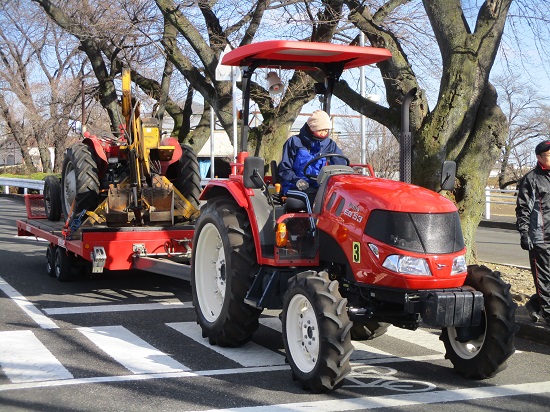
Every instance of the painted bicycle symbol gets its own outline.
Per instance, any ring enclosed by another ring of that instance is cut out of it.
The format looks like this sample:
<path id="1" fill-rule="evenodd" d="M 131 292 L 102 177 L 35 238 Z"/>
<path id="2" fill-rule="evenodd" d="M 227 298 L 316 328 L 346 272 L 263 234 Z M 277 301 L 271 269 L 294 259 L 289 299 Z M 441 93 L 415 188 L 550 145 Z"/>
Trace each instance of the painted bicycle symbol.
<path id="1" fill-rule="evenodd" d="M 429 382 L 413 380 L 407 380 L 396 378 L 397 370 L 386 366 L 362 365 L 353 367 L 351 372 L 346 378 L 349 383 L 343 386 L 347 388 L 382 388 L 399 392 L 423 392 L 436 389 L 436 385 Z"/>

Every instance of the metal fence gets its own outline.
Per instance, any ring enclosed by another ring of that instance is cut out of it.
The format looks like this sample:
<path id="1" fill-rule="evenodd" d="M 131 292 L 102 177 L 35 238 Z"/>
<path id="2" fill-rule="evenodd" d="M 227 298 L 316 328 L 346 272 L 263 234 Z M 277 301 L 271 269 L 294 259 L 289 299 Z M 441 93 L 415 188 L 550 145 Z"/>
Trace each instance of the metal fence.
<path id="1" fill-rule="evenodd" d="M 518 191 L 517 190 L 503 189 L 493 189 L 486 186 L 485 193 L 485 210 L 484 219 L 491 220 L 491 205 L 497 204 L 506 205 L 515 205 Z M 39 190 L 41 194 L 43 193 L 44 181 L 33 180 L 29 179 L 11 178 L 0 178 L 0 186 L 4 186 L 4 193 L 9 194 L 10 187 L 24 188 L 24 194 L 27 194 L 29 188 L 30 189 Z M 201 182 L 203 186 L 206 184 L 209 179 L 203 179 Z"/>
<path id="2" fill-rule="evenodd" d="M 491 217 L 491 205 L 498 204 L 515 206 L 518 192 L 518 190 L 508 189 L 493 189 L 486 186 L 485 193 L 485 213 L 484 218 L 490 221 Z"/>
<path id="3" fill-rule="evenodd" d="M 34 180 L 30 179 L 14 178 L 0 178 L 0 186 L 3 186 L 4 188 L 3 192 L 6 194 L 10 194 L 10 187 L 24 188 L 23 189 L 26 195 L 29 189 L 39 190 L 42 195 L 45 181 Z"/>

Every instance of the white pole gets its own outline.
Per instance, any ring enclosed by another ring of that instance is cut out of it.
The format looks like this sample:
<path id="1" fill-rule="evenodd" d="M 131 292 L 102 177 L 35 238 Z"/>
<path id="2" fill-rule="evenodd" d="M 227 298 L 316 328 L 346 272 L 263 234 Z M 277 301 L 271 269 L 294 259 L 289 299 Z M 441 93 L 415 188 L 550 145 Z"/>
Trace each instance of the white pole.
<path id="1" fill-rule="evenodd" d="M 366 164 L 367 160 L 366 159 L 366 148 L 365 125 L 365 116 L 361 113 L 360 120 L 360 125 L 361 147 L 361 164 Z M 360 93 L 363 98 L 365 98 L 365 81 L 364 68 L 362 65 L 360 68 Z M 364 34 L 362 31 L 360 34 L 360 46 L 363 47 L 364 45 Z"/>
<path id="2" fill-rule="evenodd" d="M 490 203 L 491 199 L 490 188 L 487 186 L 485 189 L 485 219 L 490 220 L 491 216 L 491 208 Z"/>
<path id="3" fill-rule="evenodd" d="M 210 178 L 215 178 L 214 163 L 214 146 L 215 124 L 215 114 L 214 109 L 215 108 L 211 107 L 210 112 L 210 158 L 211 162 L 210 171 Z"/>

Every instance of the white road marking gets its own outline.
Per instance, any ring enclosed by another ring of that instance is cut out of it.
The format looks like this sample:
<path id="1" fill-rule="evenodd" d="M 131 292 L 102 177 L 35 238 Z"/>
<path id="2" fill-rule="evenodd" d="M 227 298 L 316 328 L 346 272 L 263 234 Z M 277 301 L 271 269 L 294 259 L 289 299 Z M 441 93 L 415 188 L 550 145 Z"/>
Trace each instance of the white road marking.
<path id="1" fill-rule="evenodd" d="M 189 371 L 189 368 L 176 361 L 167 355 L 146 342 L 122 326 L 101 326 L 103 327 L 85 328 L 76 328 L 80 332 L 90 340 L 103 351 L 109 355 L 126 368 L 135 374 L 159 373 Z"/>
<path id="2" fill-rule="evenodd" d="M 419 329 L 415 330 L 411 330 L 399 328 L 392 326 L 390 326 L 385 334 L 391 337 L 410 342 L 422 347 L 441 353 L 445 353 L 445 348 L 443 343 L 439 340 L 439 336 L 424 330 Z"/>
<path id="3" fill-rule="evenodd" d="M 19 383 L 68 379 L 72 379 L 73 375 L 65 368 L 31 331 L 23 330 L 18 331 L 6 331 L 0 332 L 0 366 L 10 381 L 14 383 Z"/>
<path id="4" fill-rule="evenodd" d="M 479 388 L 471 388 L 451 390 L 444 390 L 383 396 L 370 396 L 353 398 L 291 403 L 272 405 L 243 407 L 219 409 L 213 409 L 200 412 L 298 412 L 302 411 L 331 412 L 402 407 L 406 406 L 453 402 L 460 402 L 514 396 L 527 395 L 531 396 L 543 393 L 550 393 L 550 381 L 542 382 L 506 385 L 500 386 L 486 386 Z"/>
<path id="5" fill-rule="evenodd" d="M 252 342 L 247 343 L 238 348 L 229 348 L 217 346 L 213 346 L 209 344 L 207 339 L 203 338 L 200 327 L 194 322 L 180 322 L 176 323 L 167 323 L 168 326 L 185 335 L 204 346 L 246 367 L 285 365 L 285 358 L 282 354 L 272 351 Z"/>
<path id="6" fill-rule="evenodd" d="M 22 311 L 24 312 L 35 322 L 43 329 L 57 329 L 59 328 L 57 324 L 45 315 L 29 301 L 12 287 L 2 278 L 0 276 L 0 290 L 2 291 L 19 306 Z"/>
<path id="7" fill-rule="evenodd" d="M 255 367 L 199 371 L 193 372 L 181 372 L 131 375 L 106 376 L 53 381 L 0 385 L 0 392 L 15 390 L 31 389 L 51 387 L 69 386 L 85 384 L 106 383 L 111 383 L 141 381 L 156 379 L 183 378 L 189 378 L 231 375 L 253 373 L 265 373 L 279 371 L 290 370 L 289 365 L 283 366 Z"/>
<path id="8" fill-rule="evenodd" d="M 170 301 L 164 301 L 162 302 L 138 304 L 102 305 L 84 306 L 70 307 L 54 308 L 44 309 L 43 312 L 49 315 L 58 315 L 79 314 L 98 313 L 116 312 L 137 311 L 160 310 L 168 309 L 185 308 L 192 308 L 192 302 Z"/>

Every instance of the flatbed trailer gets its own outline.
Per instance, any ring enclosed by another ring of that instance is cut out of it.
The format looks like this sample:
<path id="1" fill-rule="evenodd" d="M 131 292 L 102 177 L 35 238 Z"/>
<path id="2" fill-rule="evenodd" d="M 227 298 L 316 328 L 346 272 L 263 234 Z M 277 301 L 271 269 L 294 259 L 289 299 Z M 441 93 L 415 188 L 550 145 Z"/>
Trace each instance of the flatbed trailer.
<path id="1" fill-rule="evenodd" d="M 81 226 L 76 232 L 69 235 L 63 229 L 66 224 L 62 221 L 51 221 L 36 213 L 36 209 L 40 210 L 39 204 L 41 195 L 27 195 L 25 200 L 27 207 L 27 219 L 16 220 L 18 236 L 34 236 L 48 241 L 47 255 L 47 270 L 51 276 L 55 276 L 60 280 L 67 280 L 72 277 L 72 270 L 77 266 L 89 267 L 92 273 L 101 273 L 105 269 L 115 271 L 137 269 L 161 274 L 186 280 L 190 280 L 191 243 L 195 227 L 188 223 L 169 226 L 109 227 L 102 225 Z M 28 206 L 31 201 L 35 203 L 33 207 Z"/>

